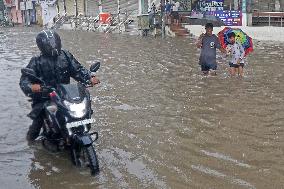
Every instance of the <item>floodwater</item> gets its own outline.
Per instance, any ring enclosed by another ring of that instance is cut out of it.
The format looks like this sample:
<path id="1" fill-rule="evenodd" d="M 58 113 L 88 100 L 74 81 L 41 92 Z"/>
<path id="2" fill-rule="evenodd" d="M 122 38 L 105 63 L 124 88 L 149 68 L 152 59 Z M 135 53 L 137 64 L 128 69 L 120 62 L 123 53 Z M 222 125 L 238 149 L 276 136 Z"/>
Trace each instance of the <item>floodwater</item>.
<path id="1" fill-rule="evenodd" d="M 103 189 L 132 188 L 166 189 L 211 188 L 225 189 L 232 188 L 273 188 L 277 189 L 284 188 L 284 83 L 283 69 L 284 45 L 271 42 L 255 42 L 255 52 L 248 57 L 248 64 L 245 68 L 246 78 L 229 78 L 226 59 L 219 55 L 219 68 L 217 77 L 205 77 L 200 74 L 198 62 L 199 51 L 194 47 L 195 39 L 185 38 L 165 39 L 143 38 L 124 35 L 109 35 L 85 32 L 59 31 L 63 40 L 64 47 L 72 52 L 78 60 L 87 66 L 98 59 L 103 63 L 97 74 L 101 81 L 100 85 L 92 89 L 93 101 L 97 123 L 94 128 L 100 135 L 96 147 L 101 169 L 99 175 L 91 177 L 88 170 L 76 168 L 71 164 L 67 152 L 53 153 L 48 152 L 39 144 L 28 146 L 25 137 L 30 121 L 26 116 L 30 109 L 30 105 L 18 86 L 20 71 L 38 51 L 34 40 L 39 28 L 28 28 L 16 27 L 7 29 L 0 28 L 0 56 L 1 64 L 0 71 L 1 99 L 0 108 L 0 188 L 27 189 L 34 188 L 47 189 L 51 188 L 84 189 L 94 188 Z"/>

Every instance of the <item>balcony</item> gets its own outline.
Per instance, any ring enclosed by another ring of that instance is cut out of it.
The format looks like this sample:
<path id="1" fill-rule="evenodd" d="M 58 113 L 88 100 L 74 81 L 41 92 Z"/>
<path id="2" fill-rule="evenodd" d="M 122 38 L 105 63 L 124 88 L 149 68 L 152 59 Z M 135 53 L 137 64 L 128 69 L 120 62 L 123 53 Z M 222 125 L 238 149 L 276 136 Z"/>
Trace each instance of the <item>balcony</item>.
<path id="1" fill-rule="evenodd" d="M 284 12 L 264 12 L 255 11 L 252 15 L 252 25 L 257 26 L 274 26 L 283 27 L 284 25 Z"/>

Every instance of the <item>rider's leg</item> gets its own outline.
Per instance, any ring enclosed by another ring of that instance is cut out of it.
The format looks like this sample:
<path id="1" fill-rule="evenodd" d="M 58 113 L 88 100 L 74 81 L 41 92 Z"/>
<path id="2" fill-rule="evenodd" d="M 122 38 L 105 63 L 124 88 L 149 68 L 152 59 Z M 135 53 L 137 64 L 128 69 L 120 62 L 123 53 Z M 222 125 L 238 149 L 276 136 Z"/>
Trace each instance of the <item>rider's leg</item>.
<path id="1" fill-rule="evenodd" d="M 32 126 L 31 124 L 27 133 L 27 140 L 29 141 L 33 141 L 39 136 L 41 128 L 43 124 L 43 121 L 42 116 L 38 116 L 37 118 L 33 119 Z"/>

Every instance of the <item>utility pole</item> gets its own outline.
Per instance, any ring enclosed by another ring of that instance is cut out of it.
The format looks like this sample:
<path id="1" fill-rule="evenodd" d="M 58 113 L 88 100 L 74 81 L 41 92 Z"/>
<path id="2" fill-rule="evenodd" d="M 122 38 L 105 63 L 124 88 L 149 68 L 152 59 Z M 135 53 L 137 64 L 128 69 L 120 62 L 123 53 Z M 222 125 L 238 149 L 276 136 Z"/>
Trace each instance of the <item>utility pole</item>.
<path id="1" fill-rule="evenodd" d="M 102 13 L 103 12 L 102 1 L 103 0 L 99 0 L 98 3 L 99 9 L 99 13 Z"/>
<path id="2" fill-rule="evenodd" d="M 247 26 L 247 4 L 246 0 L 242 0 L 242 24 L 243 26 Z"/>
<path id="3" fill-rule="evenodd" d="M 120 0 L 117 0 L 117 10 L 118 8 L 117 15 L 118 13 L 117 17 L 118 23 L 118 27 L 119 33 L 121 33 L 120 26 Z"/>
<path id="4" fill-rule="evenodd" d="M 23 14 L 23 19 L 24 25 L 25 27 L 27 22 L 26 21 L 26 0 L 23 0 L 22 5 L 23 12 L 22 10 Z"/>
<path id="5" fill-rule="evenodd" d="M 75 16 L 75 29 L 77 29 L 78 21 L 78 7 L 77 2 L 78 4 L 77 0 L 74 0 L 74 4 Z"/>
<path id="6" fill-rule="evenodd" d="M 165 0 L 161 0 L 160 2 L 161 6 L 161 15 L 162 29 L 162 38 L 165 38 L 165 22 L 166 22 L 165 18 L 166 20 L 165 15 Z"/>
<path id="7" fill-rule="evenodd" d="M 67 13 L 66 8 L 66 1 L 64 0 L 62 0 L 63 4 L 64 11 L 64 15 L 65 17 Z"/>

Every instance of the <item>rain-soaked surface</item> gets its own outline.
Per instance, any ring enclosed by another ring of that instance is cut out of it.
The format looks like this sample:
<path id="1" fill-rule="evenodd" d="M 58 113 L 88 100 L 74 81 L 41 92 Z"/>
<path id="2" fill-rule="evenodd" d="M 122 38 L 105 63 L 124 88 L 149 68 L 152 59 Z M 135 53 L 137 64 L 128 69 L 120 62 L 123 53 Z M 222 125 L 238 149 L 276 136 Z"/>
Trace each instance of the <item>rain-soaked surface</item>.
<path id="1" fill-rule="evenodd" d="M 0 188 L 26 189 L 33 188 L 47 189 L 52 188 L 82 189 L 95 188 L 163 188 L 217 188 L 221 189 L 234 188 L 284 188 L 284 102 L 283 69 L 284 45 L 271 42 L 255 42 L 255 53 L 249 56 L 246 68 L 246 77 L 242 79 L 228 77 L 226 59 L 219 57 L 220 64 L 217 77 L 203 77 L 200 73 L 198 63 L 199 52 L 194 45 L 195 40 L 180 38 L 163 40 L 159 39 L 134 37 L 123 35 L 108 35 L 84 32 L 60 31 L 65 48 L 69 50 L 84 64 L 88 66 L 97 59 L 101 60 L 102 66 L 98 73 L 101 84 L 92 90 L 95 112 L 94 117 L 98 120 L 94 128 L 101 135 L 96 145 L 101 171 L 97 176 L 91 177 L 88 170 L 76 168 L 70 162 L 67 152 L 49 153 L 38 144 L 33 146 L 27 144 L 25 137 L 30 121 L 26 116 L 30 109 L 30 104 L 19 89 L 20 68 L 26 65 L 31 57 L 38 53 L 34 38 L 39 29 L 16 27 L 8 29 L 0 28 L 0 86 L 1 105 L 0 118 Z"/>

